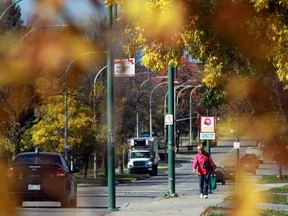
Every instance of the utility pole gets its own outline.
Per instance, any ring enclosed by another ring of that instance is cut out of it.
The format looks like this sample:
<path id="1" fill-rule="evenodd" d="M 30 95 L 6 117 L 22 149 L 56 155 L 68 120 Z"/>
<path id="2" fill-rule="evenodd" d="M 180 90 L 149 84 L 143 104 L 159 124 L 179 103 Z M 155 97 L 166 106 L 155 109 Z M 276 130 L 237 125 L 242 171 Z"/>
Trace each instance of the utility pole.
<path id="1" fill-rule="evenodd" d="M 174 127 L 175 123 L 174 108 L 174 72 L 173 68 L 170 64 L 168 67 L 168 110 L 167 114 L 173 115 L 173 125 L 168 125 L 168 176 L 168 193 L 165 195 L 168 197 L 176 197 L 177 195 L 175 192 L 175 152 L 174 133 L 175 135 Z"/>
<path id="2" fill-rule="evenodd" d="M 116 211 L 115 184 L 115 156 L 114 135 L 113 119 L 114 103 L 114 93 L 113 82 L 114 74 L 113 67 L 112 34 L 112 26 L 113 21 L 112 6 L 106 6 L 107 24 L 108 35 L 107 48 L 107 154 L 108 188 L 108 211 Z"/>

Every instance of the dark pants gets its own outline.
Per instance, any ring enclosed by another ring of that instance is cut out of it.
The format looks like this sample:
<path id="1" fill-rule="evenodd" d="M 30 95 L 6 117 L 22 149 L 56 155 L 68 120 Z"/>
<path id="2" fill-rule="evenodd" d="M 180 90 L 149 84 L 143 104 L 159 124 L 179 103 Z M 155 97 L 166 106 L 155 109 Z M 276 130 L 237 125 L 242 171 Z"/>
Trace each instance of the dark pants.
<path id="1" fill-rule="evenodd" d="M 205 175 L 199 176 L 199 182 L 200 194 L 207 195 L 208 195 L 208 188 L 210 181 L 210 173 Z"/>

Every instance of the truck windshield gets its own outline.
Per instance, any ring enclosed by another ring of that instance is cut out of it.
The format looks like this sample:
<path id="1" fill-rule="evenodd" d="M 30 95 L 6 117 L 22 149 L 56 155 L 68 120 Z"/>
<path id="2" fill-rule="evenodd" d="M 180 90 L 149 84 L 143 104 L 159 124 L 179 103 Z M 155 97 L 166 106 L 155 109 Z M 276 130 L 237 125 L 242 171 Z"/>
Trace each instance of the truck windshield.
<path id="1" fill-rule="evenodd" d="M 131 158 L 149 158 L 149 152 L 131 152 Z"/>

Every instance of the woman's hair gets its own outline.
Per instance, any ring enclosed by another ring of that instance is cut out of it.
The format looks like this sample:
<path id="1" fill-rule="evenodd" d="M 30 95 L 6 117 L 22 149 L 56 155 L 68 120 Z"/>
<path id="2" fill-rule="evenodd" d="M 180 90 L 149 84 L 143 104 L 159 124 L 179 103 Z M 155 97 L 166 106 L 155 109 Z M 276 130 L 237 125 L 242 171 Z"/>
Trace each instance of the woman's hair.
<path id="1" fill-rule="evenodd" d="M 198 145 L 197 148 L 198 150 L 203 149 L 204 151 L 204 148 L 202 144 Z"/>

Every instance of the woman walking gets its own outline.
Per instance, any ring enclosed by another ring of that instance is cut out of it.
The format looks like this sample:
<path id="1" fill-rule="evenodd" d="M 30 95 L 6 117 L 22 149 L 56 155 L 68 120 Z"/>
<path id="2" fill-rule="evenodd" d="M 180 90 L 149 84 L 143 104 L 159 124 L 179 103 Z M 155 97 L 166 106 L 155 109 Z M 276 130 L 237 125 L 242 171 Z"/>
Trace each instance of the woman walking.
<path id="1" fill-rule="evenodd" d="M 198 145 L 197 148 L 198 152 L 197 154 L 194 158 L 193 166 L 192 169 L 194 173 L 196 170 L 197 169 L 198 170 L 197 175 L 198 173 L 199 180 L 200 198 L 203 199 L 208 199 L 208 188 L 210 181 L 210 175 L 214 170 L 216 167 L 216 166 L 209 153 L 205 151 L 203 146 L 202 145 Z"/>

